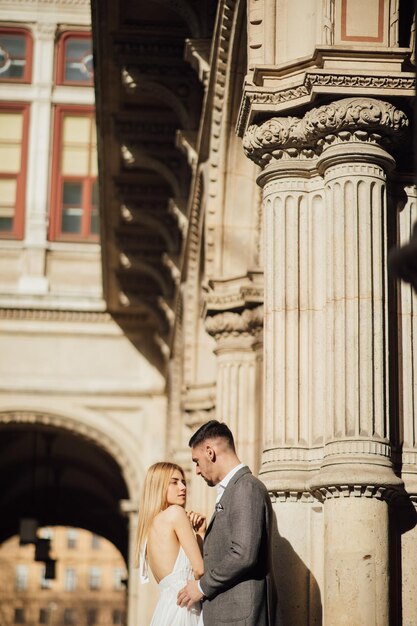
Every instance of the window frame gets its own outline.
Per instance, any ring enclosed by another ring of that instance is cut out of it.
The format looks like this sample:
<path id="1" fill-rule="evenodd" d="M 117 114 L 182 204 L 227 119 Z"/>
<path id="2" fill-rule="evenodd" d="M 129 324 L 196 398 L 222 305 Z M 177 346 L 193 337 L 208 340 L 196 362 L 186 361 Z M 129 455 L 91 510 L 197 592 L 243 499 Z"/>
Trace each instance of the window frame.
<path id="1" fill-rule="evenodd" d="M 89 591 L 98 591 L 102 589 L 102 568 L 96 565 L 94 566 L 90 566 L 89 571 L 89 575 L 88 579 L 89 583 Z"/>
<path id="2" fill-rule="evenodd" d="M 90 116 L 95 124 L 95 107 L 90 105 L 56 105 L 54 112 L 53 139 L 53 155 L 52 159 L 50 212 L 49 235 L 49 241 L 66 242 L 93 243 L 99 243 L 99 233 L 91 233 L 90 229 L 91 223 L 92 204 L 88 202 L 88 198 L 92 198 L 93 183 L 98 183 L 98 175 L 85 177 L 79 176 L 65 176 L 61 174 L 61 145 L 63 133 L 63 121 L 66 115 L 73 115 L 83 117 Z M 64 181 L 82 182 L 82 206 L 83 210 L 82 219 L 81 233 L 63 233 L 61 227 L 61 192 Z"/>
<path id="3" fill-rule="evenodd" d="M 77 573 L 77 569 L 74 567 L 66 567 L 64 571 L 64 591 L 70 593 L 74 593 L 77 589 L 78 578 Z"/>
<path id="4" fill-rule="evenodd" d="M 25 57 L 26 61 L 24 74 L 22 78 L 16 78 L 10 77 L 2 78 L 0 74 L 0 82 L 5 83 L 9 82 L 14 83 L 30 84 L 32 81 L 33 50 L 33 40 L 32 33 L 29 29 L 23 28 L 2 26 L 0 29 L 0 33 L 15 34 L 19 35 L 21 34 L 25 35 L 26 41 L 26 55 Z"/>
<path id="5" fill-rule="evenodd" d="M 19 592 L 28 590 L 29 580 L 29 568 L 27 564 L 23 563 L 17 563 L 15 569 L 15 591 Z"/>
<path id="6" fill-rule="evenodd" d="M 14 102 L 0 101 L 0 113 L 6 113 L 21 112 L 23 115 L 23 122 L 21 148 L 21 165 L 19 173 L 15 176 L 17 187 L 16 195 L 15 212 L 13 223 L 13 227 L 11 231 L 0 230 L 0 239 L 7 239 L 22 240 L 24 236 L 25 210 L 28 158 L 29 124 L 30 104 L 23 102 Z M 0 171 L 0 179 L 10 179 L 11 175 Z"/>
<path id="7" fill-rule="evenodd" d="M 61 33 L 58 39 L 56 49 L 56 61 L 55 84 L 61 86 L 75 86 L 88 87 L 92 88 L 94 85 L 94 73 L 89 82 L 85 81 L 70 81 L 65 79 L 65 61 L 66 55 L 65 53 L 67 40 L 71 38 L 90 39 L 91 41 L 91 48 L 93 43 L 91 31 L 80 31 L 73 30 L 69 31 L 65 31 Z"/>

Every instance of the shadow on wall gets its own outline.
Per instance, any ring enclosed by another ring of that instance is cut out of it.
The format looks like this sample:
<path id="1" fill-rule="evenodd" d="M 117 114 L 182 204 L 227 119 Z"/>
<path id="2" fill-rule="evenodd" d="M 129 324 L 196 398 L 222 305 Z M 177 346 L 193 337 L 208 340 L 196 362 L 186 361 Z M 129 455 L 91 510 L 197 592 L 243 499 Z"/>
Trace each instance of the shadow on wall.
<path id="1" fill-rule="evenodd" d="M 279 534 L 276 516 L 274 511 L 272 529 L 272 554 L 273 572 L 277 594 L 278 613 L 276 626 L 322 626 L 322 604 L 319 586 L 314 576 L 294 550 L 289 542 Z"/>

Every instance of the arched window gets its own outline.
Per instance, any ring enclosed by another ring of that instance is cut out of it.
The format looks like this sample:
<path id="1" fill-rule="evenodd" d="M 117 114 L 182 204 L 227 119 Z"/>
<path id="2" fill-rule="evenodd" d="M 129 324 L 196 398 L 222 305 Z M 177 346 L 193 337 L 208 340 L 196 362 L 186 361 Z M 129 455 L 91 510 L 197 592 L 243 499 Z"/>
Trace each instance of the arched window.
<path id="1" fill-rule="evenodd" d="M 67 32 L 62 34 L 58 41 L 56 83 L 59 85 L 84 85 L 89 86 L 93 85 L 93 64 L 92 39 L 90 33 L 76 32 Z"/>
<path id="2" fill-rule="evenodd" d="M 26 29 L 4 28 L 0 28 L 0 81 L 5 82 L 20 82 L 27 83 L 31 82 L 32 64 L 32 39 L 30 33 Z"/>

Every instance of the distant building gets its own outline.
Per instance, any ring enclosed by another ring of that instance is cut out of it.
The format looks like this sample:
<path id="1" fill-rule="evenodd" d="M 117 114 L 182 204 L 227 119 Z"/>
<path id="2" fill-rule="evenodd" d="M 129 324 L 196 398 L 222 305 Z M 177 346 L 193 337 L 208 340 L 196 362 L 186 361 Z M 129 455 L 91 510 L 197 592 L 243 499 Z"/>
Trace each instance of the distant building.
<path id="1" fill-rule="evenodd" d="M 15 536 L 5 542 L 0 548 L 0 626 L 11 626 L 15 624 L 59 626 L 109 626 L 126 624 L 126 565 L 119 551 L 108 540 L 81 529 L 57 527 L 41 529 L 38 534 L 51 539 L 51 554 L 56 560 L 56 577 L 52 580 L 45 577 L 45 563 L 34 561 L 34 545 L 19 546 L 19 538 Z"/>

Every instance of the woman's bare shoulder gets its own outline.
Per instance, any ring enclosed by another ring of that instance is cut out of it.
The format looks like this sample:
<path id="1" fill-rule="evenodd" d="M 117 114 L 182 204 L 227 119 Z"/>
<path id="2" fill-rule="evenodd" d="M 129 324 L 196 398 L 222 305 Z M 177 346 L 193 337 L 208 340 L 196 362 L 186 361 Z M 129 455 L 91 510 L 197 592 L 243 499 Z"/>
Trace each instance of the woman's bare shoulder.
<path id="1" fill-rule="evenodd" d="M 167 524 L 171 524 L 183 519 L 188 519 L 185 511 L 183 507 L 179 505 L 173 504 L 168 507 L 162 511 L 156 516 L 154 521 L 158 523 Z"/>
<path id="2" fill-rule="evenodd" d="M 187 516 L 185 509 L 181 506 L 176 504 L 172 504 L 174 505 L 171 505 L 164 511 L 166 519 L 170 520 L 175 521 L 182 519 L 188 519 Z"/>

